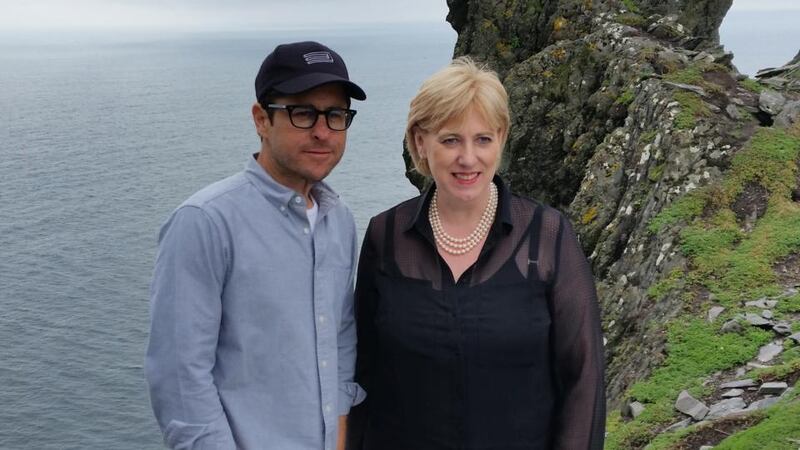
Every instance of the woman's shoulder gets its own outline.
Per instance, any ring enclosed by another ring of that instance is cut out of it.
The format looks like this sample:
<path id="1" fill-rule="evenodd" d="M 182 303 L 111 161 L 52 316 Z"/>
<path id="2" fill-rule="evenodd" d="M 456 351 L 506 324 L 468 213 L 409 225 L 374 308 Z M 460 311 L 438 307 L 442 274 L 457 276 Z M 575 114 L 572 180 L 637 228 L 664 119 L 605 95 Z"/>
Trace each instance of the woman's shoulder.
<path id="1" fill-rule="evenodd" d="M 386 240 L 388 234 L 393 233 L 388 225 L 391 224 L 391 228 L 401 227 L 408 223 L 415 214 L 418 209 L 418 205 L 422 196 L 409 199 L 393 206 L 372 217 L 369 222 L 364 238 L 364 246 L 375 249 L 382 248 Z"/>
<path id="2" fill-rule="evenodd" d="M 418 196 L 405 200 L 379 213 L 371 218 L 371 222 L 376 223 L 386 223 L 387 218 L 391 216 L 401 218 L 409 218 L 414 216 L 419 208 L 419 204 L 423 197 L 422 195 L 418 195 Z"/>

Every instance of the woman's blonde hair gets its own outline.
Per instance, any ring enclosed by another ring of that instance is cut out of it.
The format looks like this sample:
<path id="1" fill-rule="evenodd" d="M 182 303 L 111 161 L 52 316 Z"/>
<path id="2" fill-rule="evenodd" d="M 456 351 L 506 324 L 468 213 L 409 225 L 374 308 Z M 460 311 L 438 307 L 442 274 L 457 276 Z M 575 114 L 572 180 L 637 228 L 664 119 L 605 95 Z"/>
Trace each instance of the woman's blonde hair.
<path id="1" fill-rule="evenodd" d="M 448 121 L 454 119 L 462 119 L 472 106 L 480 113 L 493 129 L 501 130 L 501 140 L 500 145 L 502 150 L 508 135 L 510 119 L 507 93 L 495 72 L 485 66 L 476 64 L 469 56 L 462 56 L 452 61 L 450 65 L 440 70 L 426 80 L 415 97 L 411 100 L 406 131 L 406 142 L 415 167 L 418 172 L 427 177 L 431 176 L 427 160 L 420 157 L 415 140 L 415 134 L 420 131 L 429 132 L 438 130 Z"/>

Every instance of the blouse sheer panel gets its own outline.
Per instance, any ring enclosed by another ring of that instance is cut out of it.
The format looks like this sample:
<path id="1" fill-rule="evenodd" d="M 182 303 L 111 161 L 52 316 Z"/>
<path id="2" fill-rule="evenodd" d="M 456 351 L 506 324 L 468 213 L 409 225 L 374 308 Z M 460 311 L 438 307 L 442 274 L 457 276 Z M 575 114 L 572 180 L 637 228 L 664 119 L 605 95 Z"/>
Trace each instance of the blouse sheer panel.
<path id="1" fill-rule="evenodd" d="M 375 285 L 375 274 L 378 270 L 382 270 L 380 252 L 384 237 L 382 231 L 385 227 L 385 216 L 378 216 L 370 220 L 362 245 L 358 265 L 357 278 L 354 299 L 354 305 L 357 328 L 357 353 L 355 381 L 361 385 L 367 393 L 366 401 L 350 409 L 346 438 L 346 450 L 359 450 L 363 448 L 363 440 L 367 422 L 370 387 L 369 362 L 373 360 L 377 347 L 377 333 L 374 321 L 376 302 L 378 298 Z"/>
<path id="2" fill-rule="evenodd" d="M 557 412 L 554 448 L 563 449 L 602 449 L 605 421 L 605 405 L 603 369 L 604 362 L 599 308 L 591 270 L 574 232 L 568 221 L 562 216 L 560 220 L 560 236 L 553 241 L 556 245 L 552 246 L 558 256 L 552 259 L 557 263 L 551 295 L 551 307 L 553 318 L 552 341 L 556 381 L 559 385 L 561 398 L 560 408 Z M 543 230 L 543 235 L 550 234 L 553 230 Z"/>
<path id="3" fill-rule="evenodd" d="M 430 229 L 426 219 L 423 224 L 417 224 L 412 227 L 408 226 L 415 217 L 417 203 L 405 202 L 398 207 L 395 211 L 393 235 L 389 241 L 393 248 L 396 267 L 404 277 L 431 282 L 434 289 L 440 290 L 442 285 L 441 267 L 435 249 L 419 234 L 418 227 L 425 225 Z M 427 218 L 427 209 L 425 209 L 425 217 Z"/>

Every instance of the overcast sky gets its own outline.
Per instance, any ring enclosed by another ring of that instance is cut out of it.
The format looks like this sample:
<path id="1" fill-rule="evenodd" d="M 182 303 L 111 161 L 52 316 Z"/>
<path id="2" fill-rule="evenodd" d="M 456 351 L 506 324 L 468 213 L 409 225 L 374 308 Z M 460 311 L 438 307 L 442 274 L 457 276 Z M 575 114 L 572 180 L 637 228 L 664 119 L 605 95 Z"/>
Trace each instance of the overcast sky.
<path id="1" fill-rule="evenodd" d="M 270 28 L 329 27 L 357 24 L 407 22 L 444 22 L 447 11 L 446 0 L 183 0 L 0 0 L 0 29 L 7 31 L 23 29 L 29 30 L 44 29 L 52 30 L 65 29 L 142 28 L 193 29 L 200 30 Z M 733 9 L 755 11 L 800 10 L 800 0 L 734 0 Z"/>
<path id="2" fill-rule="evenodd" d="M 735 10 L 771 11 L 790 10 L 800 10 L 800 1 L 796 0 L 733 0 L 733 4 L 732 9 Z"/>
<path id="3" fill-rule="evenodd" d="M 211 0 L 0 0 L 0 29 L 11 30 L 55 29 L 152 28 L 187 29 L 217 29 L 280 28 L 329 27 L 367 23 L 444 22 L 447 11 L 446 0 L 230 0 L 223 1 Z"/>

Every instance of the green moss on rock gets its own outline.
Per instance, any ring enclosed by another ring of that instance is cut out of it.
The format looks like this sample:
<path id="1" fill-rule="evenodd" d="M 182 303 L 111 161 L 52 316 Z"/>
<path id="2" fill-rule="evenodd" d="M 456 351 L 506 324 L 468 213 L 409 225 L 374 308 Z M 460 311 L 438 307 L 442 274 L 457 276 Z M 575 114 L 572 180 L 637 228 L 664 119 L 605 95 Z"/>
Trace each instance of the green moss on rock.
<path id="1" fill-rule="evenodd" d="M 626 13 L 618 14 L 615 18 L 615 20 L 620 23 L 628 26 L 640 28 L 647 24 L 647 22 L 645 18 L 638 14 L 628 12 L 630 13 Z"/>
<path id="2" fill-rule="evenodd" d="M 624 90 L 620 95 L 615 101 L 615 104 L 624 105 L 626 106 L 633 102 L 634 98 L 634 93 L 630 90 Z"/>
<path id="3" fill-rule="evenodd" d="M 755 80 L 750 78 L 740 81 L 739 84 L 744 88 L 754 93 L 760 94 L 764 89 L 762 85 Z"/>
<path id="4" fill-rule="evenodd" d="M 651 285 L 647 292 L 650 299 L 658 300 L 665 296 L 668 293 L 678 287 L 684 274 L 683 270 L 679 268 L 675 268 L 663 279 Z"/>
<path id="5" fill-rule="evenodd" d="M 622 2 L 627 10 L 634 13 L 640 13 L 640 10 L 638 6 L 635 2 L 634 0 L 622 0 Z"/>
<path id="6" fill-rule="evenodd" d="M 674 99 L 680 103 L 681 107 L 680 113 L 676 116 L 675 123 L 676 128 L 681 129 L 692 129 L 696 124 L 696 119 L 700 117 L 709 117 L 711 113 L 708 107 L 698 95 L 690 92 L 685 92 L 681 91 L 674 94 Z"/>
<path id="7" fill-rule="evenodd" d="M 669 206 L 660 212 L 648 225 L 648 230 L 653 233 L 657 233 L 664 227 L 683 221 L 687 221 L 700 215 L 704 209 L 707 199 L 704 189 L 697 189 L 677 199 Z"/>

